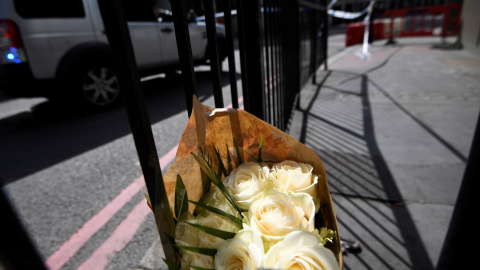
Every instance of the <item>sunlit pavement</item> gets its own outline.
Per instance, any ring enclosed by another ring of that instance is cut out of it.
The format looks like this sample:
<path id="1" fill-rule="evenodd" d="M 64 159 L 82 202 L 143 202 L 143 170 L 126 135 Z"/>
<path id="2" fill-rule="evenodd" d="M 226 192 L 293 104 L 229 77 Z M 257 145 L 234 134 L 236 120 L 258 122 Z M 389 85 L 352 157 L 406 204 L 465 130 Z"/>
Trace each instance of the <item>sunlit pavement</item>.
<path id="1" fill-rule="evenodd" d="M 361 253 L 344 253 L 345 269 L 434 269 L 440 254 L 462 179 L 480 107 L 480 57 L 463 50 L 455 50 L 451 46 L 441 43 L 441 38 L 417 38 L 413 39 L 397 39 L 397 46 L 384 46 L 385 41 L 377 41 L 369 49 L 370 57 L 366 60 L 361 56 L 362 45 L 351 47 L 331 58 L 328 71 L 318 71 L 317 82 L 304 88 L 301 94 L 301 109 L 296 112 L 290 134 L 314 149 L 324 162 L 337 216 L 341 239 L 360 242 Z"/>

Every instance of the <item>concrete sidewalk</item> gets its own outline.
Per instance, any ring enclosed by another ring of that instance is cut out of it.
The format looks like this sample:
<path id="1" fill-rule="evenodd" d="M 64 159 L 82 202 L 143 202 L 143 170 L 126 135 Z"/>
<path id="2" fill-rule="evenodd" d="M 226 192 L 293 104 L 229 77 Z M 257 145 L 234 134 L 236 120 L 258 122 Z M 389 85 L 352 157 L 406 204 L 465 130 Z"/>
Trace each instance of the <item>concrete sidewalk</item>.
<path id="1" fill-rule="evenodd" d="M 300 109 L 296 112 L 289 133 L 317 152 L 324 162 L 342 239 L 361 242 L 362 252 L 344 254 L 345 269 L 434 269 L 440 254 L 462 179 L 480 108 L 480 57 L 463 50 L 454 50 L 440 43 L 439 39 L 417 39 L 401 39 L 396 46 L 373 45 L 369 50 L 371 56 L 369 60 L 362 60 L 357 54 L 361 46 L 349 48 L 331 59 L 328 71 L 318 71 L 316 84 L 310 84 L 301 91 Z"/>

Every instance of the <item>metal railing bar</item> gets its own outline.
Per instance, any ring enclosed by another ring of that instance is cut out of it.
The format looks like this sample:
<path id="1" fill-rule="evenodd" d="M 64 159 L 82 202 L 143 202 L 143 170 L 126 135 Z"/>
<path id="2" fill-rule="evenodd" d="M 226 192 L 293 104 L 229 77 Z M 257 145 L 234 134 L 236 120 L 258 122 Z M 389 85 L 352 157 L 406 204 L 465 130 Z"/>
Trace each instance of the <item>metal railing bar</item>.
<path id="1" fill-rule="evenodd" d="M 269 0 L 264 0 L 263 7 L 263 11 L 264 9 L 263 15 L 265 34 L 265 56 L 264 54 L 265 60 L 265 64 L 266 84 L 265 91 L 267 91 L 266 100 L 267 113 L 266 118 L 267 122 L 272 123 L 272 117 L 271 108 L 273 104 L 271 101 L 271 96 L 272 92 L 271 85 L 271 63 L 270 52 L 271 48 L 270 35 L 271 33 L 269 29 L 270 24 L 268 20 L 270 16 L 269 7 Z"/>
<path id="2" fill-rule="evenodd" d="M 274 100 L 274 94 L 276 91 L 276 80 L 275 82 L 276 70 L 275 55 L 274 55 L 276 43 L 275 45 L 275 30 L 273 21 L 276 14 L 276 10 L 273 3 L 273 0 L 270 0 L 267 2 L 269 7 L 268 18 L 267 17 L 268 24 L 265 25 L 266 29 L 268 26 L 269 40 L 269 51 L 268 51 L 270 62 L 270 72 L 269 81 L 271 92 L 268 99 L 272 100 L 272 108 L 270 108 L 272 113 L 271 123 L 277 126 L 276 119 L 276 115 L 274 112 L 273 106 L 275 105 Z"/>
<path id="3" fill-rule="evenodd" d="M 269 0 L 268 3 L 269 8 L 272 12 L 268 13 L 268 24 L 269 40 L 270 44 L 269 48 L 270 70 L 271 75 L 270 76 L 269 81 L 271 89 L 271 94 L 270 92 L 269 98 L 271 101 L 272 105 L 270 109 L 272 115 L 271 120 L 272 125 L 277 125 L 275 109 L 273 108 L 277 105 L 275 101 L 275 93 L 277 90 L 276 83 L 275 78 L 276 80 L 276 71 L 275 52 L 276 48 L 275 37 L 276 28 L 274 22 L 274 17 L 276 16 L 277 10 L 275 9 L 274 0 Z"/>
<path id="4" fill-rule="evenodd" d="M 241 75 L 242 83 L 242 92 L 244 99 L 244 108 L 247 112 L 250 105 L 248 100 L 250 100 L 247 82 L 249 78 L 248 77 L 245 51 L 246 49 L 245 27 L 244 22 L 245 21 L 243 9 L 243 1 L 241 0 L 236 2 L 237 4 L 237 15 L 238 35 L 238 39 L 240 58 Z"/>
<path id="5" fill-rule="evenodd" d="M 269 6 L 272 11 L 269 15 L 268 22 L 269 20 L 270 44 L 270 49 L 269 54 L 270 52 L 271 75 L 270 81 L 271 85 L 271 90 L 272 92 L 270 97 L 272 101 L 272 104 L 276 104 L 274 102 L 275 93 L 277 92 L 277 85 L 276 78 L 277 74 L 275 53 L 277 44 L 276 45 L 275 38 L 277 29 L 274 20 L 277 15 L 278 11 L 275 6 L 274 0 L 269 0 Z M 272 113 L 272 123 L 276 123 L 277 117 L 273 105 L 271 109 Z"/>
<path id="6" fill-rule="evenodd" d="M 153 202 L 155 202 L 155 184 L 157 179 L 163 180 L 158 157 L 152 132 L 151 125 L 146 107 L 136 63 L 125 14 L 124 9 L 120 1 L 110 0 L 98 0 L 99 6 L 117 74 L 120 85 L 133 137 L 136 146 L 149 195 Z"/>
<path id="7" fill-rule="evenodd" d="M 282 62 L 281 69 L 283 74 L 285 74 L 285 79 L 284 83 L 281 88 L 278 92 L 278 97 L 277 95 L 279 107 L 277 108 L 279 117 L 278 119 L 279 123 L 278 127 L 281 129 L 281 124 L 283 121 L 283 104 L 284 100 L 283 97 L 284 93 L 288 87 L 289 80 L 286 74 L 289 74 L 286 72 L 287 67 L 286 67 L 289 63 L 289 57 L 287 52 L 289 49 L 288 31 L 289 29 L 288 27 L 281 31 L 280 34 L 282 49 L 281 56 Z M 280 21 L 282 28 L 288 25 L 284 22 L 289 19 L 289 12 L 286 10 L 288 9 L 286 5 L 289 1 L 280 0 L 281 6 L 281 16 L 283 20 Z M 294 73 L 298 71 L 298 67 L 295 67 Z"/>
<path id="8" fill-rule="evenodd" d="M 323 13 L 323 20 L 322 35 L 323 55 L 324 70 L 328 70 L 328 45 L 327 47 L 328 39 L 328 10 L 325 10 Z M 323 4 L 327 5 L 327 0 L 323 0 Z"/>
<path id="9" fill-rule="evenodd" d="M 243 93 L 244 97 L 244 106 L 247 111 L 259 118 L 264 120 L 266 114 L 264 105 L 265 95 L 265 85 L 262 58 L 263 60 L 263 44 L 261 24 L 261 16 L 260 12 L 261 8 L 259 0 L 251 0 L 247 1 L 238 1 L 239 5 L 238 14 L 242 21 L 242 29 L 238 29 L 244 33 L 238 35 L 243 39 L 240 43 L 243 48 L 240 52 L 242 56 L 244 63 L 242 66 L 242 74 L 248 72 L 248 76 L 244 76 L 246 80 L 242 80 L 242 84 L 246 86 Z M 248 33 L 244 32 L 248 29 Z"/>
<path id="10" fill-rule="evenodd" d="M 191 115 L 193 107 L 193 95 L 197 95 L 197 86 L 194 68 L 188 24 L 186 16 L 187 11 L 185 5 L 184 0 L 178 0 L 174 1 L 171 1 L 171 5 L 175 32 L 178 52 L 183 81 L 188 117 Z"/>
<path id="11" fill-rule="evenodd" d="M 292 9 L 299 11 L 297 12 L 293 12 L 292 15 L 293 16 L 292 21 L 296 22 L 294 31 L 292 33 L 292 48 L 293 53 L 291 55 L 292 59 L 292 63 L 296 63 L 296 65 L 299 65 L 300 57 L 299 53 L 300 47 L 299 48 L 300 32 L 299 17 L 300 7 L 298 3 L 292 3 Z M 283 122 L 285 127 L 288 120 L 288 117 L 290 113 L 291 105 L 293 101 L 295 96 L 299 93 L 300 89 L 300 74 L 297 70 L 297 72 L 293 74 L 292 78 L 291 87 L 292 90 L 286 92 L 286 101 L 289 101 L 288 107 L 286 103 L 285 104 L 284 112 L 285 111 Z"/>
<path id="12" fill-rule="evenodd" d="M 315 84 L 316 78 L 315 73 L 316 75 L 316 71 L 317 49 L 317 37 L 319 28 L 318 25 L 317 15 L 317 11 L 313 10 L 312 11 L 312 16 L 311 21 L 312 19 L 313 23 L 311 23 L 311 45 L 310 70 L 310 74 L 312 74 L 312 83 Z M 299 106 L 299 103 L 296 104 Z"/>
<path id="13" fill-rule="evenodd" d="M 286 114 L 286 103 L 288 99 L 288 92 L 295 91 L 298 86 L 295 85 L 296 77 L 299 76 L 299 58 L 293 56 L 300 53 L 299 46 L 295 46 L 295 44 L 300 42 L 298 36 L 299 29 L 298 22 L 299 24 L 298 9 L 298 3 L 294 1 L 290 1 L 283 1 L 284 7 L 283 11 L 284 19 L 282 23 L 286 32 L 282 32 L 283 36 L 285 61 L 283 65 L 283 69 L 287 79 L 286 84 L 283 90 L 280 94 L 280 118 L 281 122 L 280 127 L 284 131 L 284 126 Z M 288 70 L 292 67 L 296 67 L 295 70 Z"/>
<path id="14" fill-rule="evenodd" d="M 215 105 L 216 108 L 224 108 L 223 96 L 220 78 L 220 67 L 218 51 L 218 45 L 216 31 L 216 24 L 214 4 L 213 0 L 204 0 L 203 2 L 204 4 L 205 18 L 207 30 L 207 35 L 211 72 L 213 90 Z"/>
<path id="15" fill-rule="evenodd" d="M 229 76 L 231 93 L 232 107 L 235 108 L 239 108 L 238 97 L 238 93 L 236 76 L 234 40 L 232 32 L 233 31 L 232 27 L 231 4 L 231 0 L 224 0 L 224 11 L 225 21 L 226 37 L 227 41 L 226 44 L 228 53 L 227 58 L 228 56 Z"/>
<path id="16" fill-rule="evenodd" d="M 282 53 L 285 47 L 282 39 L 281 22 L 281 17 L 283 13 L 279 0 L 274 0 L 275 6 L 277 9 L 277 11 L 274 18 L 274 22 L 277 27 L 275 34 L 275 44 L 276 42 L 275 51 L 275 63 L 276 73 L 278 74 L 277 79 L 278 85 L 275 92 L 275 97 L 277 100 L 277 106 L 276 110 L 277 114 L 276 121 L 278 126 L 280 122 L 280 92 L 284 91 L 286 79 L 284 78 L 285 74 L 283 71 L 283 63 L 284 57 L 283 59 Z"/>
<path id="17" fill-rule="evenodd" d="M 165 211 L 155 211 L 158 207 L 165 209 L 169 209 L 168 199 L 165 187 L 163 183 L 163 178 L 154 140 L 150 121 L 145 103 L 132 44 L 124 10 L 121 1 L 111 0 L 99 0 L 98 2 L 103 22 L 113 58 L 113 61 L 119 82 L 129 122 L 143 174 L 146 186 L 150 197 L 152 208 L 155 214 L 159 213 L 158 219 L 163 220 L 161 227 L 157 222 L 157 227 L 159 231 L 161 240 L 163 244 L 169 245 L 169 238 L 165 235 L 174 235 L 174 229 L 173 220 L 168 219 L 163 219 L 161 215 L 166 215 Z M 168 247 L 163 247 L 167 260 L 175 261 L 175 256 L 171 245 Z"/>

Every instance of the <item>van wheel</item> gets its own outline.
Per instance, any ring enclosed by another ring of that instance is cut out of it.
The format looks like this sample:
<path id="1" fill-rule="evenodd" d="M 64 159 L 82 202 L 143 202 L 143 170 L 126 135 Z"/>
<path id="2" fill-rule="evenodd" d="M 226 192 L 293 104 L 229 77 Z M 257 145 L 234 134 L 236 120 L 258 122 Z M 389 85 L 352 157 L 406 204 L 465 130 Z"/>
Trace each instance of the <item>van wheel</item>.
<path id="1" fill-rule="evenodd" d="M 120 99 L 120 85 L 116 74 L 111 64 L 107 64 L 106 62 L 92 62 L 80 66 L 75 75 L 75 86 L 77 90 L 77 95 L 82 103 L 93 109 L 106 109 L 115 106 Z"/>

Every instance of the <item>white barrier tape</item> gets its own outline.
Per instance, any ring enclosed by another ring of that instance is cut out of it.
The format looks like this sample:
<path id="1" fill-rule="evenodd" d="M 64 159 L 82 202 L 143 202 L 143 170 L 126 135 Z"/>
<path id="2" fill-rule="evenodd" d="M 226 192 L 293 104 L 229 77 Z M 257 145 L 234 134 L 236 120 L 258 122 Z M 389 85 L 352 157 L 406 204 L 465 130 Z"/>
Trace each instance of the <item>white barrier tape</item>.
<path id="1" fill-rule="evenodd" d="M 353 13 L 349 12 L 342 11 L 338 10 L 334 10 L 330 9 L 328 10 L 328 14 L 334 17 L 340 18 L 343 19 L 355 19 L 360 17 L 367 13 L 369 9 L 369 7 L 367 7 L 367 8 L 360 12 Z"/>
<path id="2" fill-rule="evenodd" d="M 337 10 L 328 9 L 328 14 L 334 17 L 340 18 L 343 19 L 355 19 L 364 15 L 367 11 L 367 9 L 361 12 L 354 13 Z"/>
<path id="3" fill-rule="evenodd" d="M 363 56 L 362 58 L 365 60 L 368 60 L 370 56 L 370 54 L 368 51 L 368 43 L 369 35 L 370 21 L 370 17 L 373 11 L 373 7 L 375 2 L 375 0 L 372 0 L 367 8 L 368 9 L 368 13 L 366 17 L 364 19 L 365 28 L 364 31 L 364 36 L 362 52 Z"/>

